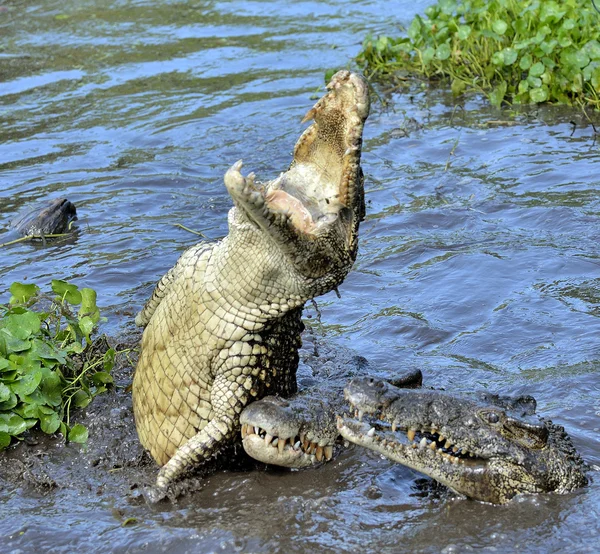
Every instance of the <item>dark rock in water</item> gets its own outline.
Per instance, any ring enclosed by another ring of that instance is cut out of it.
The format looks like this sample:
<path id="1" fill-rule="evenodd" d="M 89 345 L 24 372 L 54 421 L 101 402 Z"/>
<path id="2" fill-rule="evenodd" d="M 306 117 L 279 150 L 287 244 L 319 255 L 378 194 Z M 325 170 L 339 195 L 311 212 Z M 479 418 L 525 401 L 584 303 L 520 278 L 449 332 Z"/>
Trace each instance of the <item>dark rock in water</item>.
<path id="1" fill-rule="evenodd" d="M 75 205 L 65 198 L 58 198 L 37 204 L 11 222 L 10 227 L 23 236 L 42 236 L 66 232 L 69 228 L 69 224 L 77 218 Z"/>

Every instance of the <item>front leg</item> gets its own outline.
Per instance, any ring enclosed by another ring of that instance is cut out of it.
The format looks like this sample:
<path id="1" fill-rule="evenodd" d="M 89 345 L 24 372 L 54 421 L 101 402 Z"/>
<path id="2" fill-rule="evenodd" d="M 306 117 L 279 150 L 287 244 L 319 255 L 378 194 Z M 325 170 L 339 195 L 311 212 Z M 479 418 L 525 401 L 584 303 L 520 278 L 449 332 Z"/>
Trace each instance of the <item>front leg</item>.
<path id="1" fill-rule="evenodd" d="M 163 466 L 159 472 L 156 483 L 158 489 L 165 489 L 174 481 L 184 474 L 190 471 L 209 458 L 219 453 L 222 448 L 231 442 L 239 430 L 239 417 L 241 412 L 247 404 L 257 378 L 250 375 L 245 376 L 243 380 L 233 377 L 233 372 L 226 375 L 220 374 L 215 377 L 211 392 L 211 399 L 214 415 L 202 430 L 177 449 L 172 458 Z"/>

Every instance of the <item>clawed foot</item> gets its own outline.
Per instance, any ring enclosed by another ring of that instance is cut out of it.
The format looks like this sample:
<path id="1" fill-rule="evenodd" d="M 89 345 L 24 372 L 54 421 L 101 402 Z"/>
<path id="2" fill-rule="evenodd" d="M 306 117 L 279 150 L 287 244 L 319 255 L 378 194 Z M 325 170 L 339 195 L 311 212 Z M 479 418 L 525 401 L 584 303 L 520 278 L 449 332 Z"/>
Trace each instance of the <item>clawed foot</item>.
<path id="1" fill-rule="evenodd" d="M 255 189 L 254 185 L 255 179 L 255 174 L 252 172 L 245 177 L 241 174 L 241 169 L 244 162 L 240 159 L 228 169 L 224 178 L 226 186 L 230 193 L 233 192 L 242 193 L 246 195 Z"/>

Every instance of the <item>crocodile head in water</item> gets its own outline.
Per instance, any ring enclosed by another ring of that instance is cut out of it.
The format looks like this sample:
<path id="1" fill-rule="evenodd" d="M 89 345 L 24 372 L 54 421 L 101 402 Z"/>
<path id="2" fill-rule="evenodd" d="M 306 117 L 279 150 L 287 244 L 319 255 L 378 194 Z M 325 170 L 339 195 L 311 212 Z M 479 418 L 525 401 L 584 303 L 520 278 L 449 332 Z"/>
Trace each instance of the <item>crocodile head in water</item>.
<path id="1" fill-rule="evenodd" d="M 24 236 L 43 236 L 51 234 L 58 234 L 67 231 L 71 222 L 77 219 L 76 210 L 75 205 L 65 198 L 59 198 L 42 202 L 31 207 L 12 221 L 10 227 L 19 233 Z"/>
<path id="2" fill-rule="evenodd" d="M 562 427 L 526 414 L 527 410 L 517 410 L 517 406 L 499 407 L 498 403 L 468 399 L 430 390 L 410 391 L 396 388 L 383 381 L 367 378 L 353 379 L 345 389 L 345 397 L 355 411 L 356 418 L 342 416 L 338 417 L 338 428 L 342 436 L 349 441 L 375 451 L 394 461 L 422 472 L 452 489 L 471 498 L 492 503 L 505 503 L 518 493 L 567 492 L 586 485 L 585 466 Z"/>
<path id="3" fill-rule="evenodd" d="M 336 423 L 337 414 L 341 412 L 344 406 L 343 387 L 349 377 L 339 377 L 325 380 L 317 385 L 305 389 L 288 399 L 270 396 L 249 405 L 242 413 L 240 418 L 243 446 L 246 452 L 253 458 L 264 463 L 293 468 L 302 468 L 331 460 L 338 443 L 339 433 Z M 411 388 L 420 387 L 422 383 L 422 372 L 416 368 L 396 375 L 390 380 L 398 387 Z"/>

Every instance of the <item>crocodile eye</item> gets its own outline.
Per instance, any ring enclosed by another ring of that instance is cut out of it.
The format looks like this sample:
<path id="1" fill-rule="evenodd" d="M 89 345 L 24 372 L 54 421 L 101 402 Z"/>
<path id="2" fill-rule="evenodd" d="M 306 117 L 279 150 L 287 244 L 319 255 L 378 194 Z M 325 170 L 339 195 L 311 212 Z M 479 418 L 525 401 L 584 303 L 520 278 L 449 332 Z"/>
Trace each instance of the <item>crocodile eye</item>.
<path id="1" fill-rule="evenodd" d="M 498 423 L 500 418 L 499 417 L 497 413 L 493 412 L 489 412 L 487 415 L 488 422 L 492 424 L 494 424 Z"/>
<path id="2" fill-rule="evenodd" d="M 491 425 L 495 425 L 502 422 L 504 418 L 504 414 L 494 409 L 484 409 L 477 413 L 479 418 L 484 422 Z"/>

